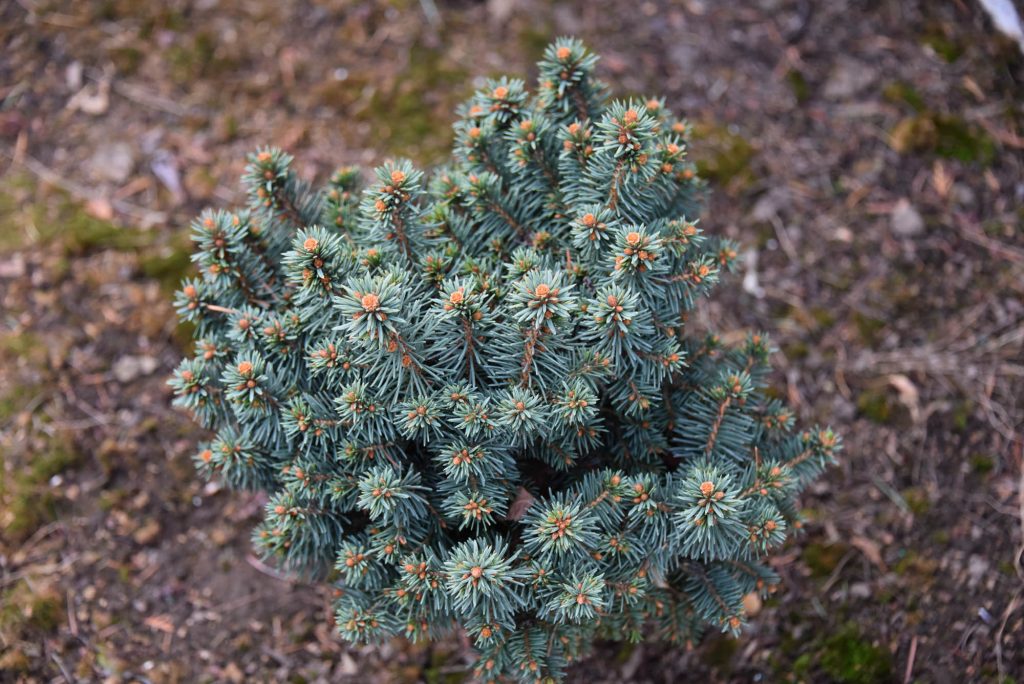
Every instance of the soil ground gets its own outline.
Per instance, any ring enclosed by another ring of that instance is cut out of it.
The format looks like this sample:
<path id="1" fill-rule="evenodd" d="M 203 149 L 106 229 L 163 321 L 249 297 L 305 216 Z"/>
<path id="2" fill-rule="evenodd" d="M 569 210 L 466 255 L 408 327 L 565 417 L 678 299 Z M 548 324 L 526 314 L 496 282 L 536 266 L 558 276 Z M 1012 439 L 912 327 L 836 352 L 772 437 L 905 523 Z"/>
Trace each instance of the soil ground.
<path id="1" fill-rule="evenodd" d="M 738 640 L 716 635 L 689 649 L 607 644 L 571 671 L 571 682 L 768 681 L 1012 682 L 1024 677 L 1024 570 L 1022 564 L 1024 368 L 1024 60 L 1015 45 L 999 39 L 973 0 L 802 0 L 544 3 L 537 0 L 380 1 L 164 0 L 0 1 L 0 643 L 0 681 L 456 682 L 465 679 L 468 656 L 459 645 L 352 647 L 332 634 L 328 590 L 284 577 L 254 558 L 248 541 L 261 501 L 199 482 L 189 461 L 200 432 L 170 406 L 166 378 L 189 344 L 169 305 L 170 292 L 189 267 L 188 221 L 201 207 L 237 201 L 244 154 L 264 143 L 291 150 L 303 174 L 321 181 L 339 163 L 373 164 L 397 153 L 428 166 L 444 157 L 453 107 L 487 76 L 510 72 L 531 79 L 542 47 L 556 35 L 576 34 L 603 55 L 600 72 L 620 94 L 660 94 L 695 123 L 694 153 L 714 189 L 702 225 L 743 242 L 747 272 L 721 288 L 701 318 L 728 338 L 752 329 L 768 330 L 779 347 L 777 380 L 806 423 L 830 422 L 846 437 L 843 458 L 804 498 L 806 531 L 773 559 L 784 584 Z"/>

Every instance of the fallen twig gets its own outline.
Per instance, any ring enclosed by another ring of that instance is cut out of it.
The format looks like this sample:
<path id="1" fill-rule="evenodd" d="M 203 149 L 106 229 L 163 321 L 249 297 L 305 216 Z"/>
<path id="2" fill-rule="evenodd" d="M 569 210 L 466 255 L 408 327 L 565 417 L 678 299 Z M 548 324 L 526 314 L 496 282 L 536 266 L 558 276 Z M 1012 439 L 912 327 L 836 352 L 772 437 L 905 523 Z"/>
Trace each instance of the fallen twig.
<path id="1" fill-rule="evenodd" d="M 194 109 L 183 106 L 174 101 L 147 90 L 139 86 L 122 81 L 114 81 L 113 90 L 118 94 L 127 99 L 150 108 L 170 114 L 177 117 L 184 117 L 196 113 Z"/>
<path id="2" fill-rule="evenodd" d="M 67 670 L 66 666 L 56 652 L 51 652 L 51 658 L 58 667 L 63 677 L 69 684 L 73 684 L 77 681 Z"/>
<path id="3" fill-rule="evenodd" d="M 960 234 L 963 238 L 986 249 L 994 255 L 1016 263 L 1024 263 L 1024 250 L 1012 245 L 1008 245 L 985 234 L 976 224 L 960 212 L 955 215 Z"/>
<path id="4" fill-rule="evenodd" d="M 22 579 L 33 577 L 45 576 L 60 573 L 74 564 L 79 559 L 79 555 L 76 554 L 59 563 L 55 563 L 42 566 L 31 566 L 17 572 L 12 573 L 0 579 L 0 588 L 10 585 Z"/>
<path id="5" fill-rule="evenodd" d="M 0 154 L 11 160 L 13 164 L 20 165 L 42 180 L 60 188 L 83 202 L 88 202 L 97 198 L 102 193 L 65 178 L 28 154 L 21 155 L 20 159 L 7 145 L 0 146 Z M 119 212 L 135 219 L 144 226 L 150 226 L 165 223 L 168 217 L 165 212 L 151 210 L 114 198 L 109 205 Z"/>
<path id="6" fill-rule="evenodd" d="M 995 651 L 997 663 L 997 668 L 1000 676 L 1000 680 L 1005 680 L 1007 676 L 1006 668 L 1003 660 L 1002 645 L 1002 640 L 1008 621 L 1017 608 L 1021 592 L 1020 588 L 1015 593 L 1007 607 L 1004 611 L 999 628 L 994 636 L 995 644 Z"/>
<path id="7" fill-rule="evenodd" d="M 280 581 L 295 584 L 295 578 L 283 573 L 268 565 L 252 554 L 248 554 L 246 557 L 248 564 L 261 573 Z"/>
<path id="8" fill-rule="evenodd" d="M 903 680 L 904 684 L 911 684 L 914 665 L 916 658 L 916 654 L 918 642 L 918 638 L 916 634 L 912 638 L 909 651 L 908 658 Z"/>
<path id="9" fill-rule="evenodd" d="M 66 593 L 66 608 L 70 635 L 77 637 L 78 635 L 78 626 L 74 607 L 73 594 L 69 588 Z"/>

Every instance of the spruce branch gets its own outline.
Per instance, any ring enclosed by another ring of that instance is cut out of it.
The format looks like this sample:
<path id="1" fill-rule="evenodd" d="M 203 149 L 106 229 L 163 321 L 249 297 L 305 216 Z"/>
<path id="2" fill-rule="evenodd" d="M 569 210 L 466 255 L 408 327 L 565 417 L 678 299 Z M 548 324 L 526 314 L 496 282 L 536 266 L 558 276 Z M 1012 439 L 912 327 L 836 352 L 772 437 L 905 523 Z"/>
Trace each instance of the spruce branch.
<path id="1" fill-rule="evenodd" d="M 290 155 L 269 147 L 250 155 L 243 180 L 249 205 L 237 211 L 204 211 L 192 225 L 197 276 L 183 282 L 173 301 L 180 318 L 196 326 L 196 348 L 169 379 L 176 403 L 212 433 L 193 459 L 199 473 L 236 488 L 268 491 L 268 502 L 252 541 L 282 568 L 331 578 L 340 594 L 334 607 L 337 629 L 348 640 L 375 643 L 397 635 L 432 641 L 461 628 L 480 655 L 475 671 L 483 681 L 561 679 L 597 638 L 639 640 L 647 636 L 691 645 L 709 628 L 735 632 L 744 626 L 743 595 L 769 592 L 779 582 L 766 561 L 800 523 L 798 496 L 839 455 L 843 441 L 828 427 L 796 430 L 794 415 L 767 387 L 773 348 L 762 332 L 732 346 L 694 329 L 692 311 L 736 267 L 737 244 L 706 232 L 696 221 L 704 188 L 689 157 L 688 127 L 657 97 L 612 102 L 595 72 L 598 59 L 576 39 L 560 38 L 545 50 L 533 95 L 520 79 L 490 79 L 459 110 L 449 165 L 427 175 L 402 158 L 383 163 L 363 185 L 358 169 L 340 169 L 318 190 L 296 176 Z"/>

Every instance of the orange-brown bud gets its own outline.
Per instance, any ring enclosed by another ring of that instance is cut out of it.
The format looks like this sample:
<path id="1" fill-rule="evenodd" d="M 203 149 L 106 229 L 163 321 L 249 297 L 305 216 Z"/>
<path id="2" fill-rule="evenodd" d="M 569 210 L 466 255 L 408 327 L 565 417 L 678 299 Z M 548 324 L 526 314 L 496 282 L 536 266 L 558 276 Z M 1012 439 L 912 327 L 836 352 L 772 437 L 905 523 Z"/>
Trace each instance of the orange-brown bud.
<path id="1" fill-rule="evenodd" d="M 368 312 L 373 312 L 379 309 L 379 297 L 373 293 L 369 293 L 362 296 L 360 301 L 363 309 Z"/>

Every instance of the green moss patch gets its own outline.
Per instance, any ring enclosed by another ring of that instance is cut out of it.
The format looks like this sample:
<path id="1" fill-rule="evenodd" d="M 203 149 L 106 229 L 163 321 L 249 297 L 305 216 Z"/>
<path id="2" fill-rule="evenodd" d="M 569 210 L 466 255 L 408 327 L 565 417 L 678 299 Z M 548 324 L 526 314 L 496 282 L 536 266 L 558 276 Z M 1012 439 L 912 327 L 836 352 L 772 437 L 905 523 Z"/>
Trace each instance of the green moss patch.
<path id="1" fill-rule="evenodd" d="M 848 684 L 869 684 L 890 681 L 893 673 L 892 656 L 887 650 L 868 641 L 854 624 L 849 624 L 837 633 L 831 636 L 824 642 L 820 657 L 820 667 L 833 681 Z"/>
<path id="2" fill-rule="evenodd" d="M 883 393 L 872 391 L 861 392 L 857 399 L 857 407 L 858 411 L 861 415 L 878 424 L 884 425 L 890 422 L 891 406 L 887 396 Z"/>
<path id="3" fill-rule="evenodd" d="M 47 441 L 25 465 L 11 477 L 0 480 L 0 520 L 7 521 L 2 533 L 5 538 L 15 541 L 24 540 L 43 525 L 55 519 L 62 499 L 49 485 L 49 480 L 54 476 L 72 469 L 81 463 L 82 457 L 73 444 L 70 435 L 59 433 Z"/>
<path id="4" fill-rule="evenodd" d="M 529 24 L 520 30 L 518 37 L 521 52 L 528 60 L 532 62 L 541 60 L 548 45 L 555 37 L 557 33 L 554 27 L 545 21 L 540 24 Z"/>
<path id="5" fill-rule="evenodd" d="M 444 158 L 451 141 L 449 121 L 457 103 L 471 94 L 464 85 L 468 80 L 468 73 L 457 65 L 453 65 L 441 51 L 416 44 L 411 48 L 407 66 L 390 88 L 376 90 L 365 114 L 374 124 L 372 135 L 375 146 L 384 148 L 390 154 L 410 157 L 422 164 L 429 164 Z"/>
<path id="6" fill-rule="evenodd" d="M 862 313 L 858 311 L 854 311 L 851 317 L 859 338 L 862 343 L 867 347 L 871 348 L 878 344 L 881 340 L 881 333 L 884 329 L 886 325 L 885 321 Z"/>
<path id="7" fill-rule="evenodd" d="M 950 423 L 954 431 L 961 433 L 965 432 L 968 427 L 970 419 L 974 411 L 974 404 L 972 400 L 968 399 L 963 399 L 955 404 L 952 409 L 950 415 Z"/>
<path id="8" fill-rule="evenodd" d="M 19 332 L 8 332 L 0 333 L 0 359 L 7 363 L 13 363 L 20 361 L 37 368 L 44 367 L 46 363 L 46 346 L 39 334 L 24 330 Z"/>
<path id="9" fill-rule="evenodd" d="M 965 49 L 964 45 L 953 36 L 951 27 L 933 22 L 927 28 L 921 38 L 921 43 L 930 48 L 939 58 L 948 63 L 953 63 L 963 56 Z"/>
<path id="10" fill-rule="evenodd" d="M 126 251 L 147 247 L 153 244 L 158 236 L 156 232 L 144 231 L 122 226 L 89 214 L 83 205 L 65 192 L 39 186 L 30 175 L 17 175 L 0 183 L 0 252 L 44 245 L 59 247 L 63 256 L 75 256 L 97 250 L 109 249 Z"/>
<path id="11" fill-rule="evenodd" d="M 908 550 L 892 569 L 898 575 L 907 577 L 913 580 L 927 580 L 933 578 L 939 567 L 938 561 L 928 557 L 923 556 L 912 550 Z"/>
<path id="12" fill-rule="evenodd" d="M 27 249 L 48 249 L 52 254 L 52 273 L 59 279 L 66 272 L 75 257 L 106 250 L 138 254 L 138 269 L 144 277 L 158 281 L 165 292 L 171 293 L 192 270 L 190 237 L 187 230 L 177 231 L 168 241 L 159 231 L 143 231 L 92 216 L 81 203 L 63 191 L 42 189 L 36 186 L 30 177 L 19 176 L 0 183 L 0 251 Z M 24 349 L 14 351 L 16 355 L 36 353 L 46 348 L 28 337 L 22 335 L 0 339 L 0 355 L 11 345 L 21 345 Z"/>
<path id="13" fill-rule="evenodd" d="M 996 461 L 991 455 L 982 453 L 973 453 L 970 458 L 970 463 L 972 472 L 982 476 L 987 475 L 995 469 Z"/>
<path id="14" fill-rule="evenodd" d="M 900 493 L 909 508 L 915 515 L 924 515 L 931 509 L 931 503 L 926 491 L 920 487 L 910 487 Z"/>
<path id="15" fill-rule="evenodd" d="M 952 115 L 924 112 L 902 119 L 890 132 L 890 145 L 901 154 L 910 153 L 929 153 L 944 158 L 954 159 L 965 162 L 975 162 L 985 165 L 991 164 L 995 157 L 996 151 L 995 142 L 982 128 L 959 117 Z"/>
<path id="16" fill-rule="evenodd" d="M 840 543 L 829 544 L 821 543 L 811 543 L 804 548 L 803 559 L 811 571 L 812 576 L 819 578 L 827 577 L 832 573 L 849 549 L 847 545 Z"/>
<path id="17" fill-rule="evenodd" d="M 785 76 L 786 83 L 788 84 L 798 104 L 802 104 L 808 101 L 811 95 L 811 89 L 803 73 L 796 69 L 790 69 Z"/>
<path id="18" fill-rule="evenodd" d="M 791 306 L 786 309 L 785 317 L 791 320 L 809 335 L 812 339 L 816 339 L 836 323 L 836 317 L 832 310 L 824 307 L 816 307 L 806 308 Z"/>
<path id="19" fill-rule="evenodd" d="M 703 646 L 701 658 L 704 663 L 725 673 L 730 672 L 741 641 L 731 636 L 720 633 L 709 638 L 707 643 Z"/>
<path id="20" fill-rule="evenodd" d="M 21 205 L 20 197 L 26 195 L 31 190 L 32 178 L 26 174 L 10 174 L 0 180 L 0 252 L 11 250 L 21 247 L 28 238 L 28 222 Z"/>
<path id="21" fill-rule="evenodd" d="M 39 636 L 53 634 L 60 625 L 65 615 L 62 596 L 53 588 L 46 586 L 34 588 L 23 580 L 17 583 L 0 597 L 0 632 L 10 641 L 26 638 L 33 635 Z"/>
<path id="22" fill-rule="evenodd" d="M 708 123 L 696 123 L 693 127 L 692 134 L 694 159 L 700 176 L 735 190 L 741 189 L 753 181 L 751 165 L 756 153 L 754 146 L 739 134 L 732 131 L 727 127 Z"/>
<path id="23" fill-rule="evenodd" d="M 140 255 L 139 268 L 144 276 L 158 281 L 165 292 L 172 292 L 177 289 L 184 278 L 193 272 L 193 266 L 190 256 L 190 252 L 192 247 L 188 230 L 177 232 L 169 243 L 158 248 L 145 251 Z"/>
<path id="24" fill-rule="evenodd" d="M 892 681 L 893 671 L 892 655 L 885 649 L 870 643 L 854 623 L 847 623 L 834 633 L 823 635 L 810 641 L 785 639 L 783 643 L 783 651 L 799 650 L 799 654 L 788 668 L 782 663 L 777 663 L 781 674 L 784 669 L 790 681 L 824 681 L 842 684 L 869 684 Z"/>
<path id="25" fill-rule="evenodd" d="M 891 425 L 900 421 L 907 412 L 887 386 L 881 385 L 876 385 L 864 389 L 858 394 L 856 402 L 858 412 L 861 416 L 881 425 Z"/>
<path id="26" fill-rule="evenodd" d="M 108 49 L 107 54 L 117 70 L 121 75 L 130 76 L 136 73 L 145 60 L 145 53 L 139 48 L 129 45 L 119 46 Z"/>
<path id="27" fill-rule="evenodd" d="M 923 99 L 918 91 L 913 86 L 901 81 L 895 81 L 887 84 L 883 89 L 882 94 L 884 99 L 893 104 L 909 106 L 913 111 L 922 112 L 925 110 L 925 104 Z"/>

